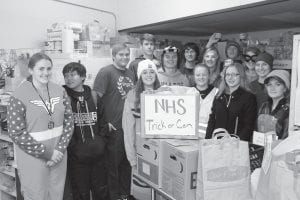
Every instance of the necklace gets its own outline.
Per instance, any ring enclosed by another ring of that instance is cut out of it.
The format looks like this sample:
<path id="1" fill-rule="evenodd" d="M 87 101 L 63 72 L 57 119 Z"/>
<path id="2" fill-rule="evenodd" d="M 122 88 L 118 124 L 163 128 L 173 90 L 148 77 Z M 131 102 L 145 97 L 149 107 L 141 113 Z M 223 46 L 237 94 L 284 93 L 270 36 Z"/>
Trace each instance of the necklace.
<path id="1" fill-rule="evenodd" d="M 50 96 L 48 85 L 47 83 L 47 90 L 49 103 L 50 107 L 49 105 L 50 108 L 49 109 L 46 103 L 40 94 L 37 89 L 34 85 L 33 82 L 31 82 L 34 89 L 43 103 L 46 109 L 49 116 L 48 129 L 53 129 L 54 127 L 54 122 L 52 118 L 53 112 L 51 110 L 52 106 Z"/>
<path id="2" fill-rule="evenodd" d="M 226 95 L 224 95 L 226 103 L 226 107 L 228 108 L 230 104 L 232 96 L 230 94 L 228 101 Z"/>

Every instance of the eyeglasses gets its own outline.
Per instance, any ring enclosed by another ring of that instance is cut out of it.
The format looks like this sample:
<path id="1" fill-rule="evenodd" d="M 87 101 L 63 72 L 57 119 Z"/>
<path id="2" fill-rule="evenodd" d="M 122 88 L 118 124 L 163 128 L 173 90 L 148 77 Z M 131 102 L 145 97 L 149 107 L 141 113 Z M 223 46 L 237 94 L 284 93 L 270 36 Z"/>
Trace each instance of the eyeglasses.
<path id="1" fill-rule="evenodd" d="M 163 49 L 163 53 L 170 52 L 176 52 L 176 54 L 179 50 L 175 47 L 173 46 L 169 46 Z"/>
<path id="2" fill-rule="evenodd" d="M 257 55 L 250 56 L 248 55 L 243 55 L 246 62 L 253 61 L 251 62 L 256 62 Z"/>
<path id="3" fill-rule="evenodd" d="M 225 77 L 231 77 L 235 78 L 239 76 L 241 74 L 235 73 L 231 73 L 233 74 L 227 73 L 225 73 Z"/>

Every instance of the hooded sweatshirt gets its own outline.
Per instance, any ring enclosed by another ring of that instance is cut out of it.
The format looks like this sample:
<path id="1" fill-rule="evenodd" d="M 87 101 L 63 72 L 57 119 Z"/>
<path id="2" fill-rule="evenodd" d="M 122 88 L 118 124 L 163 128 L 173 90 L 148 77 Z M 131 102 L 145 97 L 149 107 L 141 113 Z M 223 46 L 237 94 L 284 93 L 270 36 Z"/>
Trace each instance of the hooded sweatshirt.
<path id="1" fill-rule="evenodd" d="M 74 120 L 74 133 L 69 146 L 70 154 L 71 158 L 84 162 L 88 161 L 92 161 L 103 154 L 105 143 L 104 137 L 106 133 L 107 129 L 107 124 L 104 115 L 104 110 L 103 103 L 98 95 L 94 96 L 98 98 L 96 103 L 92 95 L 92 91 L 90 87 L 84 84 L 84 92 L 77 92 L 65 86 L 67 93 L 70 97 Z"/>

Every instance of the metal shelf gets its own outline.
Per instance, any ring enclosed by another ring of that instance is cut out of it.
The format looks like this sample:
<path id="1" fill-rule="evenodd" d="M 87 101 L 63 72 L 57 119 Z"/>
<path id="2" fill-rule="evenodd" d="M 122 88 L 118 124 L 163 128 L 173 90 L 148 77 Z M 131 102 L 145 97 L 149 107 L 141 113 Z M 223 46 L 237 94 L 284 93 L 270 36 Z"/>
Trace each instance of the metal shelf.
<path id="1" fill-rule="evenodd" d="M 4 169 L 5 170 L 0 170 L 0 173 L 2 173 L 15 178 L 15 172 L 13 171 L 14 172 L 8 171 Z M 12 169 L 15 170 L 15 168 Z"/>
<path id="2" fill-rule="evenodd" d="M 0 191 L 1 191 L 14 197 L 16 197 L 16 190 L 12 191 L 13 192 L 7 191 L 7 187 L 6 187 L 2 185 L 0 185 Z"/>
<path id="3" fill-rule="evenodd" d="M 12 141 L 9 137 L 8 135 L 0 133 L 0 140 L 3 140 L 8 142 L 12 142 Z"/>

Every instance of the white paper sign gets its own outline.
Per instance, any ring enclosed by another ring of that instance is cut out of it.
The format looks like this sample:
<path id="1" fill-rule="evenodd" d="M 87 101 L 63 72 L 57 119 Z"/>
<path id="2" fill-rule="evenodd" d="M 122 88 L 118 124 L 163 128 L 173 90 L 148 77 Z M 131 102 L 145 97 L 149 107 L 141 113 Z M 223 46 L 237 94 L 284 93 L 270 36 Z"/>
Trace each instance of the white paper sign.
<path id="1" fill-rule="evenodd" d="M 198 95 L 178 95 L 156 94 L 142 94 L 142 134 L 145 137 L 175 138 L 183 136 L 189 138 L 189 137 L 193 138 L 197 136 L 198 120 L 198 115 L 199 111 L 198 108 L 199 100 Z"/>
<path id="2" fill-rule="evenodd" d="M 265 142 L 265 134 L 260 132 L 254 131 L 253 134 L 253 144 L 260 145 L 260 146 L 264 146 Z"/>
<path id="3" fill-rule="evenodd" d="M 253 134 L 253 144 L 260 145 L 260 146 L 264 146 L 266 145 L 266 141 L 272 140 L 270 141 L 278 140 L 278 137 L 274 131 L 274 134 L 268 134 L 260 132 L 254 131 Z"/>

